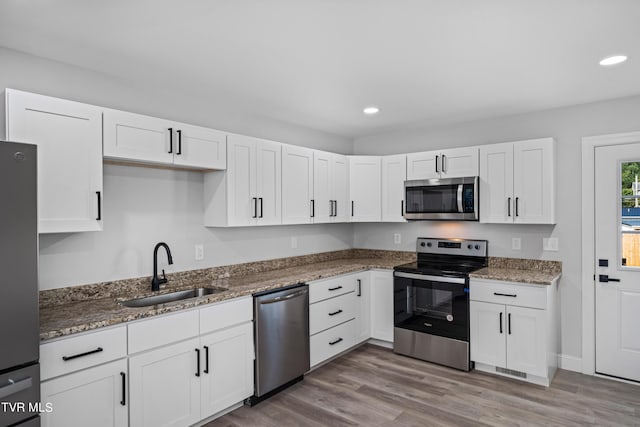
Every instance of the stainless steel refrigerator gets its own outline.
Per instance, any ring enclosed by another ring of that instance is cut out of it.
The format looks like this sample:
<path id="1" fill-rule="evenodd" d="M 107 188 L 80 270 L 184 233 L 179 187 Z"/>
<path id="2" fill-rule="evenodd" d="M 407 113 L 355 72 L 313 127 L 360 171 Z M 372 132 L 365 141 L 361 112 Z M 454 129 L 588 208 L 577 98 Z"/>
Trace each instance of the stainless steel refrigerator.
<path id="1" fill-rule="evenodd" d="M 38 285 L 37 180 L 37 150 L 35 145 L 4 142 L 0 141 L 0 426 L 17 425 L 22 427 L 40 426 L 38 406 L 40 396 Z"/>

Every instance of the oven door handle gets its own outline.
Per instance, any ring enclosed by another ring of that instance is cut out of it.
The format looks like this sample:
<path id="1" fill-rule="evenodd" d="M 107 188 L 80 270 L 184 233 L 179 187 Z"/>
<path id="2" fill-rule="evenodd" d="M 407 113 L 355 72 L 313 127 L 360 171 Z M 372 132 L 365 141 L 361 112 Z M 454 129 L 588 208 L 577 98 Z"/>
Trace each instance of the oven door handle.
<path id="1" fill-rule="evenodd" d="M 460 213 L 464 213 L 463 208 L 463 202 L 462 198 L 463 192 L 463 184 L 459 184 L 457 190 L 457 204 L 458 212 Z"/>
<path id="2" fill-rule="evenodd" d="M 419 274 L 402 272 L 394 272 L 395 277 L 406 278 L 418 280 L 423 280 L 428 281 L 449 283 L 462 284 L 466 283 L 466 278 L 460 278 L 441 276 L 436 276 Z"/>

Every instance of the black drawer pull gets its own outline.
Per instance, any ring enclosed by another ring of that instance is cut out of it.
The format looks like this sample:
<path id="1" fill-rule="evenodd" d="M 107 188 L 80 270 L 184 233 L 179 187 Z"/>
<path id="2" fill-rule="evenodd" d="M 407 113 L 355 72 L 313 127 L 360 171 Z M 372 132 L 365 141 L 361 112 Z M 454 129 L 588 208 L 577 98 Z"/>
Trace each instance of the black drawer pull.
<path id="1" fill-rule="evenodd" d="M 329 345 L 333 345 L 332 346 L 339 343 L 340 342 L 344 341 L 343 340 L 342 338 L 338 338 L 338 339 L 332 342 L 329 342 Z"/>
<path id="2" fill-rule="evenodd" d="M 102 211 L 101 204 L 101 191 L 96 191 L 97 201 L 97 211 L 98 209 L 96 220 L 100 221 L 101 219 L 102 221 L 101 214 L 101 209 Z"/>
<path id="3" fill-rule="evenodd" d="M 503 334 L 503 314 L 504 313 L 500 312 L 499 317 L 499 328 L 500 334 Z"/>
<path id="4" fill-rule="evenodd" d="M 344 310 L 340 309 L 336 311 L 331 313 L 328 313 L 329 316 L 332 316 L 342 313 L 343 311 Z"/>
<path id="5" fill-rule="evenodd" d="M 176 154 L 179 155 L 183 154 L 182 153 L 182 130 L 177 130 L 178 138 L 178 150 Z"/>
<path id="6" fill-rule="evenodd" d="M 200 349 L 195 349 L 197 360 L 197 369 L 195 375 L 196 377 L 200 377 L 201 366 L 200 365 Z"/>
<path id="7" fill-rule="evenodd" d="M 205 368 L 203 372 L 206 374 L 210 373 L 209 372 L 209 348 L 208 346 L 204 346 L 205 352 Z"/>
<path id="8" fill-rule="evenodd" d="M 511 335 L 511 313 L 509 313 L 508 316 L 508 334 Z"/>
<path id="9" fill-rule="evenodd" d="M 338 290 L 343 288 L 344 287 L 340 285 L 340 286 L 335 287 L 331 288 L 328 288 L 329 291 L 333 291 Z"/>
<path id="10" fill-rule="evenodd" d="M 86 352 L 77 354 L 70 356 L 62 356 L 62 361 L 67 361 L 82 357 L 101 352 L 103 351 L 103 348 L 99 347 L 94 350 L 93 350 Z"/>
<path id="11" fill-rule="evenodd" d="M 500 293 L 494 292 L 494 295 L 498 296 L 513 297 L 517 297 L 517 294 L 510 294 Z"/>
<path id="12" fill-rule="evenodd" d="M 173 128 L 168 128 L 169 136 L 170 147 L 168 153 L 171 154 L 173 153 Z"/>
<path id="13" fill-rule="evenodd" d="M 125 372 L 120 372 L 122 383 L 122 399 L 120 402 L 120 403 L 122 406 L 126 406 L 126 376 Z"/>

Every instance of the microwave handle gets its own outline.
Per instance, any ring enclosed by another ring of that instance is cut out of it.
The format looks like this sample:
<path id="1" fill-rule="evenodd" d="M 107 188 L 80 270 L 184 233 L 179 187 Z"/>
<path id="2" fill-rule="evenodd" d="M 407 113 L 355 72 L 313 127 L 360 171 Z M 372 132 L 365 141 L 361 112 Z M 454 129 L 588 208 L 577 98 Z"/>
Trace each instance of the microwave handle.
<path id="1" fill-rule="evenodd" d="M 463 206 L 462 199 L 463 189 L 463 185 L 461 184 L 459 184 L 457 190 L 457 203 L 458 211 L 459 213 L 463 213 Z"/>

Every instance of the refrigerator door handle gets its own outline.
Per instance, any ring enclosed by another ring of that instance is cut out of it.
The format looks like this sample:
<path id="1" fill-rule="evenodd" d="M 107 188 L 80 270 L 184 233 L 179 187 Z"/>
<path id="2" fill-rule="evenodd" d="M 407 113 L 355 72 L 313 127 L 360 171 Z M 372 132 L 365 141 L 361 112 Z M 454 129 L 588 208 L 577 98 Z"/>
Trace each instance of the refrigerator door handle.
<path id="1" fill-rule="evenodd" d="M 17 381 L 10 379 L 8 380 L 8 384 L 0 388 L 0 400 L 19 392 L 30 388 L 33 386 L 33 382 L 32 377 L 27 377 L 27 378 Z"/>

